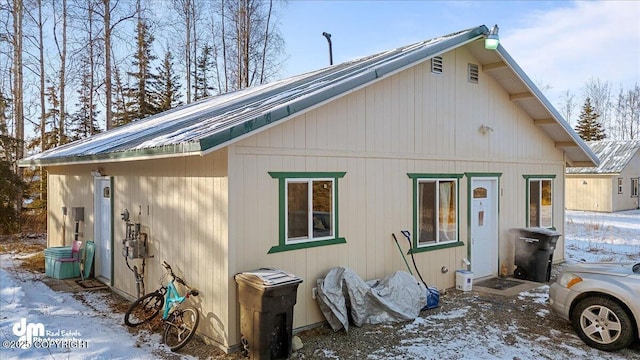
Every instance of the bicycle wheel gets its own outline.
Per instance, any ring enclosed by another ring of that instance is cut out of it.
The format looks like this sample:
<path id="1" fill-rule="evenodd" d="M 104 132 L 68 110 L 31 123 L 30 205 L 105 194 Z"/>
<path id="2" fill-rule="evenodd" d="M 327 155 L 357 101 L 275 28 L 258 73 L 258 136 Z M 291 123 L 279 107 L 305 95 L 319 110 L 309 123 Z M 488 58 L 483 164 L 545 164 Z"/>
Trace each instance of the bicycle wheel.
<path id="1" fill-rule="evenodd" d="M 148 294 L 136 300 L 127 311 L 125 315 L 124 321 L 127 326 L 135 327 L 144 323 L 156 317 L 164 305 L 164 299 L 163 295 L 156 291 Z"/>
<path id="2" fill-rule="evenodd" d="M 165 323 L 165 331 L 163 337 L 163 342 L 173 351 L 177 351 L 186 345 L 191 339 L 195 333 L 199 323 L 199 315 L 196 309 L 192 307 L 186 307 L 184 308 L 176 309 L 169 317 Z"/>

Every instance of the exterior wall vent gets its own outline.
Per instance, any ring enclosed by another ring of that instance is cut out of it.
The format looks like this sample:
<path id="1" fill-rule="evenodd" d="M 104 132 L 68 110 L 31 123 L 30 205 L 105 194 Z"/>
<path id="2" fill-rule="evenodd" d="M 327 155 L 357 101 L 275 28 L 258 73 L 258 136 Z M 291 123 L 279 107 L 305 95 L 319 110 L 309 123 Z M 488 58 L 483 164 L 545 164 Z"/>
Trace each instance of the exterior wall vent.
<path id="1" fill-rule="evenodd" d="M 434 74 L 442 74 L 443 72 L 443 60 L 441 56 L 436 56 L 431 59 L 431 72 Z"/>
<path id="2" fill-rule="evenodd" d="M 477 64 L 473 64 L 469 63 L 468 66 L 468 80 L 469 82 L 477 84 L 479 79 L 479 69 Z"/>

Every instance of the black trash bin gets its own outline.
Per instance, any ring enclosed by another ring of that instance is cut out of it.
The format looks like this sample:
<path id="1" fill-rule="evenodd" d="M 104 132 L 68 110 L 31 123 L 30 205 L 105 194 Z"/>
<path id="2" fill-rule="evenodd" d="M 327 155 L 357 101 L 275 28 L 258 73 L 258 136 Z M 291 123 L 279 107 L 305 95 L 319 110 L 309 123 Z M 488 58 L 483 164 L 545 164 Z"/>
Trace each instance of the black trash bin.
<path id="1" fill-rule="evenodd" d="M 234 277 L 238 285 L 238 293 L 240 306 L 240 327 L 242 343 L 251 359 L 285 359 L 291 356 L 293 308 L 296 303 L 297 287 L 303 280 L 293 274 L 278 269 L 261 269 L 253 271 L 240 273 Z"/>
<path id="2" fill-rule="evenodd" d="M 562 235 L 558 232 L 550 229 L 534 227 L 514 229 L 515 237 L 515 262 L 516 268 L 513 274 L 515 278 L 540 282 L 548 282 L 550 279 L 551 266 L 553 258 L 553 254 L 558 238 Z"/>

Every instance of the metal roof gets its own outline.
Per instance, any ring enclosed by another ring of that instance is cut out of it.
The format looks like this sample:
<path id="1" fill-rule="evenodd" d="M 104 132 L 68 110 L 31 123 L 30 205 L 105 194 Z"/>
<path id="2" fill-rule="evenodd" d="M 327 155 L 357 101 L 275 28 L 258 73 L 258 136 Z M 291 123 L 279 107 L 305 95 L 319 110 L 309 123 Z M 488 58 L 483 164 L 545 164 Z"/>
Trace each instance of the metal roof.
<path id="1" fill-rule="evenodd" d="M 484 50 L 483 41 L 489 29 L 483 25 L 478 27 L 383 52 L 274 82 L 212 97 L 133 122 L 129 124 L 34 155 L 19 161 L 20 166 L 39 165 L 43 166 L 54 165 L 124 161 L 154 157 L 169 157 L 202 155 L 228 145 L 255 132 L 282 122 L 363 86 L 460 46 L 469 45 L 471 51 L 480 61 L 482 67 L 508 91 L 514 101 L 526 111 L 556 143 L 556 147 L 562 148 L 566 152 L 569 165 L 585 164 L 591 166 L 597 164 L 597 158 L 578 136 L 501 46 L 495 51 Z"/>
<path id="2" fill-rule="evenodd" d="M 600 159 L 600 165 L 596 167 L 567 168 L 567 174 L 617 174 L 621 173 L 631 160 L 640 150 L 640 140 L 627 140 L 625 141 L 590 141 L 586 143 Z"/>

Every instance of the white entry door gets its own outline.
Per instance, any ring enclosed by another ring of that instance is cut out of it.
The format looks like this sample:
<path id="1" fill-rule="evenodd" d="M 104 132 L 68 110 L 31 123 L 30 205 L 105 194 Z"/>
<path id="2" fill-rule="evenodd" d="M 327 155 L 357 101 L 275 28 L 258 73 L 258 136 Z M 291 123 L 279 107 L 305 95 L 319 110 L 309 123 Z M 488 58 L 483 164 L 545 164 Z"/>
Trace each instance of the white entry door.
<path id="1" fill-rule="evenodd" d="M 112 195 L 111 182 L 109 178 L 95 178 L 94 182 L 95 196 L 94 204 L 95 224 L 94 230 L 95 242 L 95 273 L 97 278 L 108 283 L 111 279 L 112 269 L 112 236 L 111 232 L 112 226 L 112 222 L 111 199 Z"/>
<path id="2" fill-rule="evenodd" d="M 474 274 L 474 278 L 479 278 L 498 274 L 498 236 L 497 187 L 498 182 L 497 178 L 482 178 L 471 180 L 472 190 L 471 194 L 472 198 L 471 219 L 471 270 Z"/>

